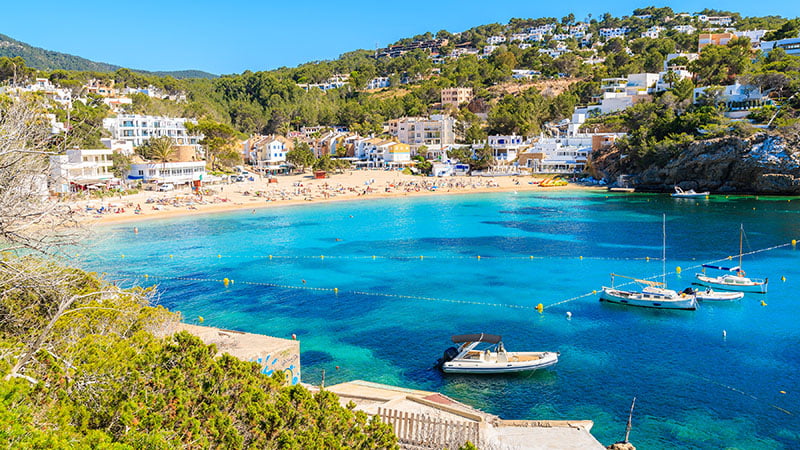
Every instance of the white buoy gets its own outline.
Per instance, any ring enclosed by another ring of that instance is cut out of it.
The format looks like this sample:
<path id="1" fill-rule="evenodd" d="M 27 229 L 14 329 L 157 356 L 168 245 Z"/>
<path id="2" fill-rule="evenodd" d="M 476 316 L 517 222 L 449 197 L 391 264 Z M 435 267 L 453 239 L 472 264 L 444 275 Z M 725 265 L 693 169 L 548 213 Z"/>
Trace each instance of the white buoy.
<path id="1" fill-rule="evenodd" d="M 572 313 L 568 311 L 567 310 L 566 315 L 567 319 L 571 319 L 572 315 Z"/>
<path id="2" fill-rule="evenodd" d="M 722 333 L 723 337 L 724 339 L 727 335 L 726 329 L 725 331 L 724 329 Z"/>

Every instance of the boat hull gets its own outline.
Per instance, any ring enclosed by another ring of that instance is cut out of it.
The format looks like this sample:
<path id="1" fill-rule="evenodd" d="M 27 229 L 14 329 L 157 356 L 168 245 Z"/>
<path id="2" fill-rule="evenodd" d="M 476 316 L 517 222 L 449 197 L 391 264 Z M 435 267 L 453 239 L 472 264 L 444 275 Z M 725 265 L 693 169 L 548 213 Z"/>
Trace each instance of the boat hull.
<path id="1" fill-rule="evenodd" d="M 693 284 L 709 287 L 713 289 L 717 289 L 729 291 L 733 291 L 753 293 L 767 293 L 767 281 L 754 281 L 750 284 L 738 284 L 726 283 L 718 278 L 705 276 L 697 273 L 696 278 Z"/>
<path id="2" fill-rule="evenodd" d="M 731 301 L 740 299 L 744 297 L 744 292 L 735 291 L 717 292 L 716 291 L 708 292 L 700 291 L 695 293 L 696 299 L 700 301 Z"/>
<path id="3" fill-rule="evenodd" d="M 649 298 L 643 298 L 638 293 L 614 289 L 604 287 L 600 297 L 601 301 L 627 306 L 656 309 L 683 310 L 697 310 L 697 303 L 695 297 L 691 295 L 676 299 L 664 298 L 657 299 Z"/>
<path id="4" fill-rule="evenodd" d="M 497 374 L 523 372 L 546 368 L 555 364 L 558 362 L 558 353 L 544 352 L 541 359 L 533 361 L 515 362 L 511 361 L 507 362 L 493 362 L 471 361 L 456 360 L 445 362 L 442 366 L 442 371 L 446 373 L 477 374 Z"/>

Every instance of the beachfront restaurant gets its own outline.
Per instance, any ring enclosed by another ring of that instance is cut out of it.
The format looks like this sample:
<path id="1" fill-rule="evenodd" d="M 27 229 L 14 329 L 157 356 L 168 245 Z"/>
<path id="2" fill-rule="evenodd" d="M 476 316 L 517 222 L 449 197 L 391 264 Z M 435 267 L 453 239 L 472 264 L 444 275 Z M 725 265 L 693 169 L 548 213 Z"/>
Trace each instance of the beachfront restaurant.
<path id="1" fill-rule="evenodd" d="M 128 180 L 132 180 L 141 181 L 145 183 L 161 183 L 184 184 L 190 183 L 196 180 L 201 180 L 205 178 L 206 173 L 205 169 L 206 165 L 205 161 L 189 161 L 185 162 L 176 162 L 156 163 L 148 162 L 131 164 L 127 177 Z"/>

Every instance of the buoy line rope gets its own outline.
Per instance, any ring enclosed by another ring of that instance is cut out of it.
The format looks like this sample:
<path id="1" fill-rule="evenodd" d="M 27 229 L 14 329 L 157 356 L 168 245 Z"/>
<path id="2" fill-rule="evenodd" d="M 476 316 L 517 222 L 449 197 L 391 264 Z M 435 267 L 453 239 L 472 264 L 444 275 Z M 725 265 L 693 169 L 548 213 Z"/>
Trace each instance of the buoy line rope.
<path id="1" fill-rule="evenodd" d="M 701 379 L 708 382 L 748 397 L 759 403 L 762 403 L 762 400 L 752 394 L 743 391 L 735 387 L 718 382 L 706 377 L 700 375 L 684 372 L 684 374 Z M 769 406 L 788 415 L 793 415 L 793 413 L 783 408 L 770 403 L 765 403 Z"/>
<path id="2" fill-rule="evenodd" d="M 148 255 L 147 258 L 170 259 L 186 258 L 195 259 L 201 258 L 232 259 L 264 259 L 275 260 L 279 259 L 286 260 L 314 259 L 365 260 L 393 260 L 408 261 L 431 260 L 550 260 L 567 260 L 572 259 L 606 261 L 660 261 L 661 257 L 613 257 L 591 256 L 542 256 L 530 255 L 526 256 L 480 255 L 420 255 L 330 255 L 323 254 L 313 255 L 231 255 L 217 254 L 202 256 L 187 254 L 172 254 L 162 255 Z M 116 256 L 98 256 L 98 259 L 124 258 L 129 255 L 121 254 Z"/>
<path id="3" fill-rule="evenodd" d="M 484 302 L 399 294 L 370 292 L 350 290 L 352 291 L 341 291 L 341 293 L 366 296 L 422 300 L 496 307 L 503 307 L 517 309 L 539 310 L 539 307 L 513 304 Z M 226 285 L 235 283 L 235 280 L 223 279 L 214 279 L 191 277 L 176 277 L 116 272 L 118 273 L 105 273 L 106 275 L 144 279 L 205 282 L 222 283 Z M 296 289 L 340 293 L 338 288 L 331 288 L 291 285 L 272 283 L 248 281 L 239 281 L 239 284 L 287 289 Z M 542 306 L 541 310 L 548 309 L 597 294 L 596 290 L 595 290 Z M 793 245 L 793 243 L 786 243 L 744 253 L 740 256 L 745 256 L 773 250 Z M 705 264 L 717 263 L 739 257 L 739 254 L 704 263 Z M 701 268 L 703 264 L 686 267 L 686 271 Z M 662 274 L 640 278 L 646 280 L 660 278 Z M 636 280 L 617 285 L 621 287 L 636 284 Z M 678 272 L 673 270 L 665 275 L 672 275 Z M 654 258 L 651 260 L 661 260 L 661 258 Z"/>

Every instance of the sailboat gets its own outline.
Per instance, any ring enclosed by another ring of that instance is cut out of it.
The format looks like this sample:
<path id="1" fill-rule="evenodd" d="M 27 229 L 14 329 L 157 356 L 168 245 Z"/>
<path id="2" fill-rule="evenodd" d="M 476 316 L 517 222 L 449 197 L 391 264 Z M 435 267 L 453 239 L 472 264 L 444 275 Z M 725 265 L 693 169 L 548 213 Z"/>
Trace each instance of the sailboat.
<path id="1" fill-rule="evenodd" d="M 660 309 L 687 310 L 697 310 L 697 302 L 691 287 L 679 293 L 666 287 L 666 237 L 665 216 L 664 214 L 662 228 L 662 281 L 658 282 L 623 276 L 611 273 L 611 287 L 603 287 L 600 297 L 600 301 L 629 306 Z M 631 279 L 637 283 L 646 285 L 641 291 L 630 291 L 614 288 L 614 277 L 621 277 Z"/>
<path id="2" fill-rule="evenodd" d="M 767 293 L 768 279 L 753 279 L 745 277 L 745 273 L 742 269 L 742 263 L 743 251 L 742 246 L 744 233 L 743 226 L 740 226 L 739 258 L 739 262 L 738 266 L 728 267 L 706 264 L 702 265 L 704 272 L 696 274 L 696 280 L 693 284 L 724 290 L 757 293 Z M 728 272 L 728 273 L 714 277 L 705 275 L 705 268 L 716 270 Z"/>

